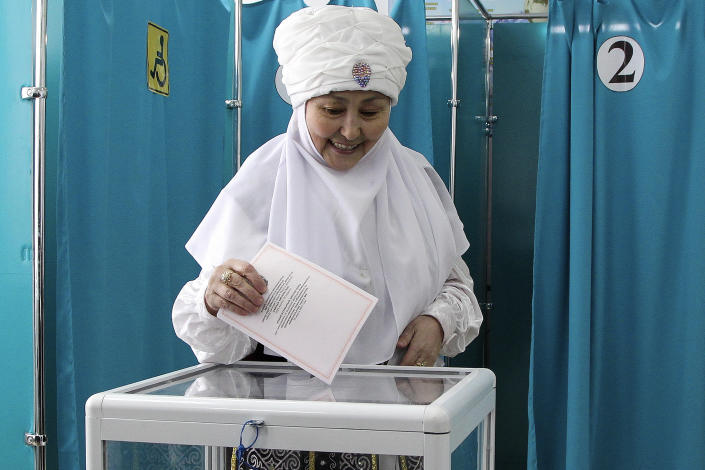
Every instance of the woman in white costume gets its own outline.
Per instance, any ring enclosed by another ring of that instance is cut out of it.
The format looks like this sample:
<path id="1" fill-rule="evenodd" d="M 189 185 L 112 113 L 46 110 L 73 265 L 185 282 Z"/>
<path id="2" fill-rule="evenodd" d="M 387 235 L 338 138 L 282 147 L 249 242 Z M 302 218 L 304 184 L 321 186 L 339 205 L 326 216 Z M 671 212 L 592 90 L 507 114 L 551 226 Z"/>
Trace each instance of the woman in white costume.
<path id="1" fill-rule="evenodd" d="M 249 157 L 233 180 L 224 188 L 186 247 L 203 268 L 199 278 L 186 284 L 175 301 L 173 318 L 176 334 L 191 346 L 200 362 L 232 363 L 254 353 L 257 343 L 214 316 L 221 307 L 240 314 L 253 313 L 261 304 L 266 285 L 248 262 L 267 240 L 309 259 L 376 296 L 380 300 L 346 356 L 346 363 L 382 363 L 388 361 L 404 365 L 434 365 L 440 354 L 453 356 L 461 352 L 478 333 L 482 315 L 472 290 L 472 280 L 461 256 L 469 247 L 458 216 L 443 183 L 423 156 L 401 145 L 387 126 L 391 111 L 404 84 L 411 53 L 397 24 L 390 18 L 365 8 L 329 6 L 301 9 L 282 22 L 275 32 L 274 46 L 283 69 L 283 80 L 294 108 L 287 132 L 269 141 Z"/>
<path id="2" fill-rule="evenodd" d="M 453 356 L 463 351 L 478 334 L 482 319 L 469 272 L 461 256 L 469 246 L 453 204 L 440 178 L 422 155 L 401 145 L 388 126 L 390 113 L 405 82 L 411 54 L 398 25 L 390 18 L 367 8 L 326 6 L 299 10 L 283 21 L 275 32 L 273 44 L 283 70 L 283 81 L 294 109 L 286 133 L 273 138 L 249 156 L 235 177 L 222 191 L 186 246 L 203 269 L 198 278 L 184 285 L 173 307 L 173 321 L 176 334 L 191 346 L 199 362 L 231 363 L 241 359 L 276 360 L 275 353 L 261 348 L 256 342 L 214 316 L 222 308 L 244 315 L 258 311 L 267 288 L 265 281 L 248 262 L 267 240 L 322 266 L 380 299 L 345 357 L 345 363 L 431 366 L 439 362 L 440 355 Z"/>

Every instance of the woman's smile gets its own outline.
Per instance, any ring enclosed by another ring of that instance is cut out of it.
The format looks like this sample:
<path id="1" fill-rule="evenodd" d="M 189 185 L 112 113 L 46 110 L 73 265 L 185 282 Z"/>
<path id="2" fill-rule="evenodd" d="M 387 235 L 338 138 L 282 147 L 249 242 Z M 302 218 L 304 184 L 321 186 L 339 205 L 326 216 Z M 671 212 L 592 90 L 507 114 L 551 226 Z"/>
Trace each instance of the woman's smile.
<path id="1" fill-rule="evenodd" d="M 325 161 L 331 168 L 342 171 L 352 168 L 368 153 L 387 129 L 390 113 L 390 99 L 381 93 L 372 91 L 341 91 L 313 98 L 306 103 L 306 124 L 313 143 Z"/>
<path id="2" fill-rule="evenodd" d="M 330 143 L 338 150 L 344 153 L 353 153 L 351 152 L 361 144 L 348 145 L 336 142 L 337 141 L 329 140 Z"/>

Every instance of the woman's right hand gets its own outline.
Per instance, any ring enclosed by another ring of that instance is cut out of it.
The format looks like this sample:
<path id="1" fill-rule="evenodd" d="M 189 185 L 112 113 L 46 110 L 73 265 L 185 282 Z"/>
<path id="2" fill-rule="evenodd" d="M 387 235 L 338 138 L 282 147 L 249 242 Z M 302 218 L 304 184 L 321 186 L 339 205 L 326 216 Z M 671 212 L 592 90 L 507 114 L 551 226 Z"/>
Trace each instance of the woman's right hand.
<path id="1" fill-rule="evenodd" d="M 229 259 L 215 269 L 209 280 L 205 293 L 204 298 L 206 308 L 210 314 L 216 316 L 220 307 L 241 315 L 246 315 L 257 311 L 264 301 L 262 295 L 267 291 L 267 282 L 255 269 L 252 265 L 245 261 L 236 259 Z"/>

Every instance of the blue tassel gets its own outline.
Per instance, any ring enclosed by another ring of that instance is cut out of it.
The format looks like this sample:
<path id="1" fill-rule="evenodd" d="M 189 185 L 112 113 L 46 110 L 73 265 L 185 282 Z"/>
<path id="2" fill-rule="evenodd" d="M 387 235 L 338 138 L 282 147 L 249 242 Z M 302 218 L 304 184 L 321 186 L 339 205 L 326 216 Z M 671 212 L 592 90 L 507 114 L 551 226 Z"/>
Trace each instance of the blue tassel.
<path id="1" fill-rule="evenodd" d="M 262 423 L 261 421 L 251 420 L 247 420 L 243 425 L 241 429 L 240 437 L 240 441 L 238 446 L 236 450 L 236 457 L 239 462 L 243 462 L 248 469 L 255 470 L 264 470 L 260 468 L 252 466 L 245 460 L 245 455 L 247 450 L 251 448 L 256 443 L 258 436 L 259 431 L 259 427 Z M 254 427 L 256 431 L 256 436 L 252 443 L 247 446 L 244 446 L 242 441 L 243 437 L 243 433 L 245 429 L 249 425 Z"/>

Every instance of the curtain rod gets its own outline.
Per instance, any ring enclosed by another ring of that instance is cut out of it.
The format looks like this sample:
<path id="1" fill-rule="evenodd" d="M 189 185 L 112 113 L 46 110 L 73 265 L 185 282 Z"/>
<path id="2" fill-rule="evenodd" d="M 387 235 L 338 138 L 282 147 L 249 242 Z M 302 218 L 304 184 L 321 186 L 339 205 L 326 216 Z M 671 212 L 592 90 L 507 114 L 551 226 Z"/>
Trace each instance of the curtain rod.
<path id="1" fill-rule="evenodd" d="M 34 380 L 34 431 L 25 433 L 24 440 L 27 445 L 34 448 L 34 470 L 44 470 L 46 466 L 45 399 L 44 354 L 44 294 L 45 262 L 44 258 L 45 212 L 44 202 L 45 188 L 45 156 L 46 140 L 45 136 L 46 118 L 46 45 L 47 23 L 47 0 L 34 0 L 33 8 L 33 86 L 21 88 L 21 98 L 33 101 L 32 201 L 33 208 L 32 225 L 33 300 L 33 358 Z"/>
<path id="2" fill-rule="evenodd" d="M 515 14 L 498 14 L 490 15 L 489 20 L 494 21 L 500 20 L 521 19 L 548 19 L 548 14 L 536 13 L 519 13 Z M 447 22 L 452 21 L 452 16 L 434 16 L 425 18 L 427 23 L 442 22 Z M 473 18 L 465 18 L 460 20 L 486 20 L 480 16 Z"/>
<path id="3" fill-rule="evenodd" d="M 242 162 L 241 153 L 241 128 L 242 106 L 242 59 L 241 55 L 242 35 L 242 0 L 234 0 L 234 16 L 233 14 L 234 30 L 233 59 L 233 73 L 232 94 L 233 98 L 225 101 L 227 109 L 236 109 L 236 122 L 235 126 L 236 130 L 233 134 L 233 157 L 232 165 L 234 174 L 240 167 Z"/>

